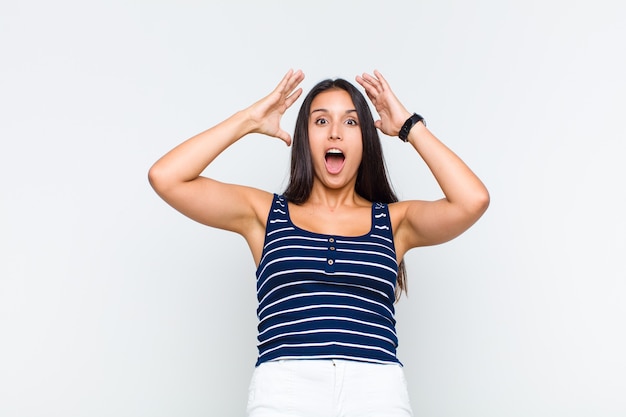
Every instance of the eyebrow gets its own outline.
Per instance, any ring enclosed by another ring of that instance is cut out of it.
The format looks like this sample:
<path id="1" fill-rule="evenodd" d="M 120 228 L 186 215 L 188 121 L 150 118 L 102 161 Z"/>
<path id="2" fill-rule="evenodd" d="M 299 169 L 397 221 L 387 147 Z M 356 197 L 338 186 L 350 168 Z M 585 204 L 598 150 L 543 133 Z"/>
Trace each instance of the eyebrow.
<path id="1" fill-rule="evenodd" d="M 329 110 L 324 108 L 318 108 L 320 109 L 315 109 L 310 112 L 312 114 L 316 112 L 329 112 Z M 345 114 L 354 113 L 358 112 L 357 111 L 356 109 L 350 109 L 345 111 Z"/>

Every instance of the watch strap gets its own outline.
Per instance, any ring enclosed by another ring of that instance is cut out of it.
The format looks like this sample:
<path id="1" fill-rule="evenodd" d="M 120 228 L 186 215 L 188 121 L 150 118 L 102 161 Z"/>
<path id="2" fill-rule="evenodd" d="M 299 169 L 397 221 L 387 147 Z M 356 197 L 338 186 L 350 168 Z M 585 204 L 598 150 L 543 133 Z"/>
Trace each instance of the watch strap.
<path id="1" fill-rule="evenodd" d="M 426 124 L 423 117 L 417 113 L 413 113 L 413 115 L 408 118 L 399 131 L 398 136 L 402 141 L 407 142 L 409 133 L 412 128 L 416 124 L 421 121 L 425 126 Z"/>

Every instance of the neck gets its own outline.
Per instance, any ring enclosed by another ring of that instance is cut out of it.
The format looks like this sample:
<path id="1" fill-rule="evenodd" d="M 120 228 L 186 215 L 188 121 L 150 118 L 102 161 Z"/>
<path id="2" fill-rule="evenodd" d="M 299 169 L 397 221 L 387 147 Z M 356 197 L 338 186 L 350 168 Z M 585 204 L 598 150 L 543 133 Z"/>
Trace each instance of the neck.
<path id="1" fill-rule="evenodd" d="M 340 207 L 369 206 L 371 203 L 366 200 L 356 193 L 354 187 L 345 187 L 337 189 L 330 189 L 314 183 L 311 194 L 305 204 L 325 207 L 331 210 L 334 210 Z"/>

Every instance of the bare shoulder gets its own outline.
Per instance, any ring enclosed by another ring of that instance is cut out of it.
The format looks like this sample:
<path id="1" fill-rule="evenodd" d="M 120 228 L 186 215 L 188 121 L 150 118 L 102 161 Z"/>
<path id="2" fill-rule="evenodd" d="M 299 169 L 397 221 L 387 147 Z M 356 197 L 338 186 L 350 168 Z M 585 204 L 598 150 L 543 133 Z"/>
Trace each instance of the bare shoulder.
<path id="1" fill-rule="evenodd" d="M 423 206 L 424 206 L 430 202 L 419 200 L 407 200 L 405 201 L 401 201 L 388 204 L 391 220 L 395 231 L 403 224 L 407 217 L 409 213 L 415 210 L 419 210 Z"/>
<path id="2" fill-rule="evenodd" d="M 248 199 L 253 210 L 256 218 L 262 225 L 264 230 L 267 218 L 274 199 L 275 194 L 267 191 L 254 188 L 246 187 L 249 195 Z"/>
<path id="3" fill-rule="evenodd" d="M 230 193 L 235 194 L 230 196 L 224 195 L 224 197 L 232 203 L 231 209 L 233 213 L 241 213 L 235 220 L 230 222 L 230 227 L 224 227 L 240 234 L 248 240 L 248 234 L 254 229 L 258 229 L 264 233 L 266 220 L 272 203 L 274 194 L 270 192 L 256 188 L 238 185 L 232 185 L 223 190 L 226 194 Z"/>
<path id="4" fill-rule="evenodd" d="M 423 209 L 429 202 L 418 200 L 408 200 L 388 204 L 394 238 L 394 243 L 398 259 L 402 259 L 408 250 L 419 245 L 419 237 L 416 233 L 416 231 L 409 219 L 416 216 L 415 213 Z"/>
<path id="5" fill-rule="evenodd" d="M 435 245 L 447 242 L 457 237 L 474 224 L 487 208 L 488 200 L 481 200 L 472 205 L 455 204 L 443 197 L 442 199 L 431 201 L 411 200 L 390 205 L 390 214 L 394 228 L 394 238 L 398 247 L 402 250 L 407 251 L 414 247 Z"/>

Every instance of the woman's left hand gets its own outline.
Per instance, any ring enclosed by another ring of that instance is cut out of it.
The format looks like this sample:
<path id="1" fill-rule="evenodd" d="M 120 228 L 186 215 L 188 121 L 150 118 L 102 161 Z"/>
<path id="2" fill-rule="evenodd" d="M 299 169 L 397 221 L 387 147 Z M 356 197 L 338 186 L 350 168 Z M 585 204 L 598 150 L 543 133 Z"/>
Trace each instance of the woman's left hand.
<path id="1" fill-rule="evenodd" d="M 357 76 L 356 81 L 364 88 L 367 95 L 374 106 L 381 119 L 375 121 L 375 126 L 383 133 L 389 136 L 397 136 L 405 121 L 412 115 L 400 102 L 391 89 L 389 85 L 380 72 L 375 69 L 373 75 L 365 73 L 361 76 Z"/>

